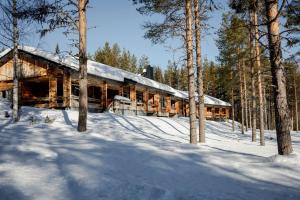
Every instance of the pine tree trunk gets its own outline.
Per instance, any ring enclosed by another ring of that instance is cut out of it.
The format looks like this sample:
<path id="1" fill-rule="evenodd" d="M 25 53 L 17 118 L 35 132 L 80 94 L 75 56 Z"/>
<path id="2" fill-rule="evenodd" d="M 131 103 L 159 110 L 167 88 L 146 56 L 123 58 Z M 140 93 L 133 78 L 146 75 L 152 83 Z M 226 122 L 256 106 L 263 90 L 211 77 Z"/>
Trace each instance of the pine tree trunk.
<path id="1" fill-rule="evenodd" d="M 263 94 L 264 106 L 264 123 L 265 121 L 264 125 L 265 123 L 265 129 L 268 129 L 268 120 L 267 107 L 266 92 L 266 84 L 263 90 Z"/>
<path id="2" fill-rule="evenodd" d="M 79 100 L 79 113 L 78 128 L 77 128 L 79 132 L 83 132 L 87 130 L 87 111 L 88 107 L 87 90 L 87 64 L 86 43 L 86 34 L 87 30 L 86 25 L 86 0 L 79 0 L 79 6 L 78 4 L 79 14 L 79 74 L 79 83 L 80 87 Z"/>
<path id="3" fill-rule="evenodd" d="M 246 79 L 245 66 L 245 62 L 243 62 L 243 77 L 244 93 L 244 101 L 245 107 L 244 105 L 245 109 L 245 118 L 246 125 L 245 127 L 247 132 L 249 127 L 248 120 L 248 106 L 247 87 Z"/>
<path id="4" fill-rule="evenodd" d="M 296 127 L 296 132 L 298 132 L 299 128 L 298 119 L 299 121 L 298 116 L 298 101 L 297 92 L 296 77 L 296 72 L 294 75 L 294 88 L 295 104 L 295 119 L 296 125 L 295 123 Z"/>
<path id="5" fill-rule="evenodd" d="M 235 116 L 234 111 L 235 113 L 234 104 L 234 92 L 232 87 L 231 92 L 231 97 L 232 111 L 232 130 L 234 133 L 235 129 Z"/>
<path id="6" fill-rule="evenodd" d="M 281 155 L 287 155 L 293 152 L 291 138 L 289 127 L 289 111 L 287 101 L 286 86 L 286 82 L 284 74 L 284 67 L 281 62 L 281 43 L 279 30 L 278 7 L 278 0 L 265 0 L 266 8 L 266 15 L 268 23 L 267 25 L 268 29 L 268 36 L 270 59 L 272 76 L 272 80 L 274 93 L 275 115 L 278 152 Z"/>
<path id="7" fill-rule="evenodd" d="M 234 104 L 234 90 L 232 86 L 231 88 L 231 105 L 232 113 L 231 111 L 232 119 L 232 130 L 234 133 L 235 129 L 235 115 L 234 111 L 235 113 Z M 230 70 L 232 70 L 230 74 L 231 80 L 232 82 L 233 80 L 233 69 Z"/>
<path id="8" fill-rule="evenodd" d="M 13 12 L 13 56 L 13 118 L 14 122 L 20 121 L 19 120 L 19 86 L 18 75 L 19 77 L 18 60 L 18 47 L 19 35 L 17 17 L 17 0 L 13 0 L 12 2 Z"/>
<path id="9" fill-rule="evenodd" d="M 260 145 L 264 146 L 265 145 L 264 134 L 264 107 L 263 96 L 262 85 L 261 68 L 260 51 L 259 38 L 258 25 L 258 21 L 257 10 L 255 10 L 254 15 L 254 21 L 255 39 L 255 54 L 257 70 L 258 78 L 258 86 L 259 104 L 259 114 L 260 138 Z"/>
<path id="10" fill-rule="evenodd" d="M 252 106 L 251 104 L 252 122 L 252 142 L 255 142 L 256 140 L 256 97 L 255 78 L 255 73 L 254 58 L 253 39 L 253 12 L 251 9 L 249 17 L 250 21 L 250 31 L 249 29 L 250 37 L 250 51 L 251 75 L 251 100 Z"/>
<path id="11" fill-rule="evenodd" d="M 191 0 L 186 0 L 185 2 L 186 32 L 186 41 L 187 61 L 188 75 L 189 103 L 189 107 L 190 127 L 190 142 L 191 144 L 195 144 L 197 143 L 196 124 L 196 114 L 195 93 L 195 81 L 194 77 L 193 58 L 193 49 L 192 28 L 192 13 Z"/>
<path id="12" fill-rule="evenodd" d="M 253 101 L 249 100 L 248 104 L 249 106 L 248 110 L 249 112 L 249 125 L 252 130 L 252 115 L 251 108 L 252 110 L 251 102 Z"/>
<path id="13" fill-rule="evenodd" d="M 243 88 L 243 83 L 242 68 L 239 60 L 238 62 L 239 78 L 240 82 L 239 80 L 240 84 L 239 82 L 240 88 L 240 102 L 241 110 L 240 108 L 241 112 L 241 133 L 244 134 L 244 123 L 245 125 L 244 120 L 244 99 L 243 95 L 244 97 L 243 93 L 244 95 Z"/>
<path id="14" fill-rule="evenodd" d="M 194 5 L 195 25 L 195 30 L 196 50 L 196 56 L 197 72 L 198 92 L 198 100 L 199 104 L 198 108 L 199 118 L 199 142 L 201 143 L 205 143 L 205 126 L 204 107 L 204 101 L 203 82 L 203 69 L 201 61 L 201 28 L 199 4 L 199 0 L 194 0 Z"/>

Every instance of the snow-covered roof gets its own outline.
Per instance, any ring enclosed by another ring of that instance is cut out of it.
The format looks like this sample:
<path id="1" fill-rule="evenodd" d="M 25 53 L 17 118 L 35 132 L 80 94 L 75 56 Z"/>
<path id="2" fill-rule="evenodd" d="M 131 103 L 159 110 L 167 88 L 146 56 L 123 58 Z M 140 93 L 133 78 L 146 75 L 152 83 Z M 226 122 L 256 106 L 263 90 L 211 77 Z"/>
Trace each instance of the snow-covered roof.
<path id="1" fill-rule="evenodd" d="M 232 105 L 226 102 L 216 98 L 209 95 L 204 95 L 204 103 L 208 105 L 219 105 L 226 106 L 230 106 Z M 185 99 L 188 99 L 188 92 L 186 91 L 175 90 L 174 96 Z M 198 93 L 195 93 L 196 100 L 198 103 Z"/>
<path id="2" fill-rule="evenodd" d="M 139 84 L 160 90 L 164 91 L 182 99 L 188 99 L 188 92 L 184 91 L 177 90 L 165 84 L 160 83 L 150 79 L 127 71 L 117 68 L 100 63 L 88 60 L 87 66 L 88 74 L 107 79 L 122 82 L 126 79 L 129 79 L 138 83 Z M 79 62 L 77 58 L 70 56 L 62 56 L 49 52 L 37 48 L 26 46 L 20 46 L 18 49 L 37 56 L 42 57 L 48 60 L 62 65 L 77 71 L 79 70 Z M 206 95 L 205 96 L 205 104 L 215 105 L 230 106 L 230 104 L 216 98 Z M 0 53 L 0 58 L 4 56 L 11 51 L 11 49 L 7 49 Z"/>
<path id="3" fill-rule="evenodd" d="M 0 52 L 0 58 L 4 56 L 12 50 L 9 48 L 7 49 L 3 50 L 5 51 Z"/>
<path id="4" fill-rule="evenodd" d="M 103 78 L 121 82 L 124 82 L 124 79 L 130 79 L 140 84 L 170 93 L 174 93 L 173 88 L 165 84 L 160 83 L 142 76 L 117 68 L 113 67 L 100 63 L 88 60 L 87 66 L 88 74 L 97 76 Z M 43 57 L 51 61 L 61 64 L 78 71 L 79 69 L 79 60 L 74 57 L 70 56 L 66 56 L 62 57 L 56 54 L 48 52 L 33 47 L 23 46 L 19 49 L 30 53 L 37 56 Z"/>

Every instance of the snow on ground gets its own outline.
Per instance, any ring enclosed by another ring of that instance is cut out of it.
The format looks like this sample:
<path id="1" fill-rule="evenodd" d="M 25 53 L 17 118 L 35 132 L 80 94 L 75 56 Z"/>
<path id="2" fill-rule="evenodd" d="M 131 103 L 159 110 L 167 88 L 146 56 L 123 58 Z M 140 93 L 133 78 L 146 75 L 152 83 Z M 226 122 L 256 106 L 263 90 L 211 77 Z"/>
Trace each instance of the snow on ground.
<path id="1" fill-rule="evenodd" d="M 167 118 L 124 116 L 108 113 L 88 115 L 88 133 L 76 133 L 76 123 L 78 115 L 77 111 L 69 111 L 38 109 L 23 107 L 21 121 L 14 125 L 10 120 L 4 117 L 4 111 L 9 110 L 9 106 L 4 101 L 0 101 L 0 200 L 51 200 L 122 199 L 165 199 L 226 199 L 230 200 L 253 199 L 300 199 L 300 133 L 293 133 L 293 141 L 295 153 L 289 157 L 275 156 L 277 150 L 274 132 L 267 131 L 266 147 L 261 147 L 258 142 L 251 143 L 250 131 L 243 135 L 237 131 L 233 133 L 229 122 L 206 121 L 207 143 L 202 145 L 189 145 L 188 118 Z"/>

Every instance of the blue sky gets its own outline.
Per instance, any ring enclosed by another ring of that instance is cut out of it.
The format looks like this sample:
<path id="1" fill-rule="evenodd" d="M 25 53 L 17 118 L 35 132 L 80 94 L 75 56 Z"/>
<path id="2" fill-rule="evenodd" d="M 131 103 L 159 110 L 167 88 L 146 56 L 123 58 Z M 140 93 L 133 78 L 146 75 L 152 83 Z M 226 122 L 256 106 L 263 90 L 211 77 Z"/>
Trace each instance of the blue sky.
<path id="1" fill-rule="evenodd" d="M 167 62 L 173 58 L 173 54 L 165 45 L 175 48 L 179 46 L 180 42 L 175 40 L 170 40 L 168 44 L 162 45 L 160 44 L 156 45 L 152 44 L 150 40 L 144 39 L 144 31 L 142 27 L 143 22 L 150 20 L 160 20 L 156 17 L 149 17 L 140 15 L 136 10 L 136 7 L 128 0 L 91 0 L 90 3 L 91 8 L 88 11 L 88 27 L 95 27 L 88 30 L 88 53 L 94 53 L 97 48 L 103 46 L 106 41 L 119 44 L 121 48 L 125 48 L 139 57 L 143 55 L 147 55 L 152 65 L 158 65 L 164 68 L 167 64 Z M 202 44 L 203 50 L 202 55 L 210 60 L 214 60 L 218 53 L 214 40 L 216 31 L 220 25 L 221 21 L 221 17 L 223 10 L 219 10 L 212 13 L 209 22 L 209 24 L 214 28 L 202 34 L 207 36 L 204 36 Z M 38 46 L 41 48 L 52 51 L 58 42 L 61 50 L 70 50 L 69 41 L 59 31 L 51 33 L 41 40 L 36 36 L 32 37 L 25 42 L 29 45 Z M 178 58 L 180 56 L 180 52 L 176 52 L 174 57 Z"/>

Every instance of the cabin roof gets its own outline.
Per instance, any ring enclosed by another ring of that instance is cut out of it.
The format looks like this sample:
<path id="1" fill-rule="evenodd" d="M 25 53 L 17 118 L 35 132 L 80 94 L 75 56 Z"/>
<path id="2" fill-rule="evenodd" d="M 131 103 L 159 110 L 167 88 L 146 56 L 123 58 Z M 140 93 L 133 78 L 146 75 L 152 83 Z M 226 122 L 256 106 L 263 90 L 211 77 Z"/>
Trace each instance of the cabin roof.
<path id="1" fill-rule="evenodd" d="M 177 90 L 169 86 L 150 79 L 137 74 L 132 73 L 124 70 L 107 65 L 100 63 L 94 61 L 88 60 L 87 65 L 88 74 L 103 78 L 112 80 L 120 82 L 124 82 L 125 79 L 130 80 L 142 85 L 164 91 L 177 97 L 184 99 L 188 99 L 188 91 L 183 91 Z M 72 69 L 79 72 L 79 62 L 76 57 L 68 56 L 62 56 L 36 48 L 27 46 L 19 46 L 19 50 L 26 52 L 33 55 L 38 56 L 61 65 Z M 208 95 L 205 95 L 204 102 L 206 104 L 212 105 L 231 106 L 229 103 Z M 0 59 L 11 51 L 11 49 L 7 49 L 0 53 Z M 195 94 L 196 98 L 198 96 L 196 92 Z"/>

